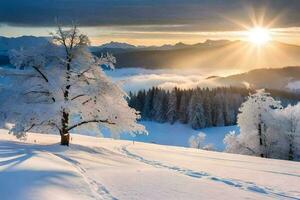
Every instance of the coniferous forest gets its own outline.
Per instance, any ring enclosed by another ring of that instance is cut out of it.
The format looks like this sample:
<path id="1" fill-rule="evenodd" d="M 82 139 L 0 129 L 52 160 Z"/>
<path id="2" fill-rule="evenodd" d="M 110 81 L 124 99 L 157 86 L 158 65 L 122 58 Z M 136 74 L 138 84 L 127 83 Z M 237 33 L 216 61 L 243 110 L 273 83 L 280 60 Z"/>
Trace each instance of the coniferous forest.
<path id="1" fill-rule="evenodd" d="M 255 93 L 255 90 L 243 88 L 233 87 L 202 88 L 188 89 L 189 90 L 184 89 L 174 88 L 172 91 L 155 87 L 154 87 L 148 90 L 141 90 L 135 93 L 131 92 L 129 94 L 129 106 L 140 112 L 141 119 L 144 120 L 156 121 L 162 123 L 168 122 L 172 124 L 176 122 L 184 124 L 188 124 L 195 129 L 218 126 L 228 126 L 236 124 L 240 106 L 246 99 L 249 94 Z M 268 92 L 276 99 L 281 100 L 283 105 L 294 104 L 300 99 L 300 95 L 294 93 L 276 90 L 265 90 Z"/>

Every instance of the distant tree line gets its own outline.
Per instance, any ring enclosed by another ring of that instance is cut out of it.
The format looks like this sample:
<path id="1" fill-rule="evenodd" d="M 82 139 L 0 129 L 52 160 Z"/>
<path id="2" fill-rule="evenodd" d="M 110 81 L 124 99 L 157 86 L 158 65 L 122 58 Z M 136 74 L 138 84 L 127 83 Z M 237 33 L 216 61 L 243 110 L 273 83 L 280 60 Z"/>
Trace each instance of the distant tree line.
<path id="1" fill-rule="evenodd" d="M 172 124 L 176 122 L 185 124 L 189 124 L 192 128 L 197 129 L 216 126 L 227 126 L 236 124 L 240 106 L 246 99 L 249 94 L 255 93 L 255 91 L 250 89 L 233 87 L 202 88 L 188 89 L 189 90 L 184 89 L 174 88 L 172 91 L 154 87 L 148 90 L 141 90 L 135 93 L 131 92 L 129 94 L 129 106 L 139 111 L 141 115 L 141 119 L 144 120 L 156 121 L 162 123 L 168 122 Z M 295 104 L 300 100 L 300 96 L 293 93 L 275 90 L 266 90 L 274 96 L 274 98 L 282 101 L 284 105 L 291 104 Z"/>

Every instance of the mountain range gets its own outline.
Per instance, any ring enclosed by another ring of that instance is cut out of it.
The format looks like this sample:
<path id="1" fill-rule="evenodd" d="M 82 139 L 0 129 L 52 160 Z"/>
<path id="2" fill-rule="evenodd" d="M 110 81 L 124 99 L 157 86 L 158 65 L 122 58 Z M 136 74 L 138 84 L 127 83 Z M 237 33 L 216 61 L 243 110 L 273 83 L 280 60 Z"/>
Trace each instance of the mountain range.
<path id="1" fill-rule="evenodd" d="M 278 68 L 286 66 L 300 66 L 300 46 L 282 43 L 275 41 L 270 42 L 263 46 L 257 46 L 246 41 L 211 40 L 191 45 L 182 43 L 178 43 L 174 45 L 150 46 L 137 46 L 126 43 L 112 42 L 98 46 L 94 46 L 90 47 L 91 51 L 96 55 L 100 55 L 107 52 L 112 53 L 117 59 L 116 68 L 133 67 L 138 67 L 150 69 L 171 68 L 178 68 L 182 69 L 197 68 L 212 72 L 221 71 L 232 70 L 236 72 L 245 72 L 252 69 L 263 68 Z M 23 36 L 18 38 L 10 38 L 0 37 L 0 64 L 8 64 L 7 52 L 11 49 L 45 44 L 48 39 L 43 37 Z"/>
<path id="2" fill-rule="evenodd" d="M 47 37 L 23 36 L 19 37 L 6 37 L 0 36 L 0 55 L 7 55 L 7 52 L 12 49 L 26 48 L 32 46 L 36 46 L 45 44 L 49 41 Z M 112 41 L 108 43 L 107 43 L 97 46 L 91 46 L 90 48 L 92 52 L 95 52 L 108 49 L 111 50 L 115 49 L 117 51 L 122 49 L 125 50 L 166 50 L 177 49 L 191 46 L 193 45 L 188 45 L 181 42 L 178 43 L 174 45 L 168 44 L 160 46 L 136 46 L 128 43 L 124 43 Z"/>
<path id="3" fill-rule="evenodd" d="M 140 45 L 138 46 L 127 43 L 123 43 L 111 41 L 112 42 L 108 43 L 99 46 L 95 46 L 91 47 L 92 51 L 95 52 L 99 50 L 108 49 L 125 49 L 130 50 L 128 49 L 135 50 L 166 50 L 179 49 L 187 47 L 193 46 L 195 45 L 190 45 L 179 42 L 173 45 L 171 44 L 166 44 L 159 46 L 146 46 Z M 210 40 L 205 41 L 208 42 L 212 40 Z"/>
<path id="4" fill-rule="evenodd" d="M 26 36 L 16 37 L 9 38 L 0 36 L 0 55 L 7 55 L 7 52 L 12 49 L 26 48 L 32 46 L 36 46 L 46 44 L 48 41 L 49 40 L 45 37 Z"/>
<path id="5" fill-rule="evenodd" d="M 232 70 L 236 72 L 243 72 L 259 68 L 278 68 L 286 66 L 300 66 L 300 46 L 282 43 L 275 41 L 270 42 L 263 46 L 257 46 L 251 43 L 244 41 L 237 41 L 219 40 L 215 41 L 211 40 L 204 41 L 206 42 L 189 45 L 181 43 L 174 45 L 165 45 L 158 47 L 138 47 L 136 46 L 128 48 L 112 48 L 108 46 L 103 48 L 101 47 L 92 50 L 94 54 L 99 55 L 106 52 L 110 52 L 116 57 L 117 61 L 116 68 L 131 67 L 138 67 L 150 69 L 171 68 L 178 68 L 183 69 L 196 68 L 211 72 Z"/>

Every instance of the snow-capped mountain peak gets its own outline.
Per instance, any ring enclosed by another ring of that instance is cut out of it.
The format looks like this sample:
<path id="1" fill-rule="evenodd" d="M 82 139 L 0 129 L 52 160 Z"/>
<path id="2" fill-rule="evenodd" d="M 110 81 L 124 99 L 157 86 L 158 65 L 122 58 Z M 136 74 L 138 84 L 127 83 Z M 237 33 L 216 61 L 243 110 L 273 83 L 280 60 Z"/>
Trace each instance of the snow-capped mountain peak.
<path id="1" fill-rule="evenodd" d="M 109 43 L 104 44 L 98 47 L 101 48 L 116 48 L 125 49 L 129 49 L 136 48 L 136 46 L 126 43 L 116 42 L 112 41 Z"/>

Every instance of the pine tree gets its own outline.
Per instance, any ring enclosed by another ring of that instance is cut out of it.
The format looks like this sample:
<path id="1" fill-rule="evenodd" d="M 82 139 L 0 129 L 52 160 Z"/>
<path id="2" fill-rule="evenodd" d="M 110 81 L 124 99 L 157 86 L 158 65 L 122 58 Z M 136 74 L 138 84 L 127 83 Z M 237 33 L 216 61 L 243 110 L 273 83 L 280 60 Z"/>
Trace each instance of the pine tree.
<path id="1" fill-rule="evenodd" d="M 203 105 L 205 120 L 205 127 L 209 127 L 213 126 L 212 113 L 211 98 L 209 97 L 209 93 L 208 93 L 204 96 Z"/>
<path id="2" fill-rule="evenodd" d="M 189 124 L 195 129 L 204 128 L 206 124 L 205 119 L 203 106 L 198 93 L 194 93 L 191 98 L 191 100 L 189 106 Z"/>
<path id="3" fill-rule="evenodd" d="M 153 101 L 155 89 L 153 88 L 151 89 L 146 93 L 144 106 L 143 109 L 142 114 L 144 118 L 144 119 L 151 120 L 152 118 L 153 110 L 152 112 L 153 108 Z"/>
<path id="4" fill-rule="evenodd" d="M 179 109 L 178 117 L 180 122 L 184 124 L 188 122 L 188 107 L 190 98 L 188 92 L 184 91 L 182 95 L 181 96 L 180 102 Z"/>
<path id="5" fill-rule="evenodd" d="M 224 116 L 224 110 L 223 106 L 224 96 L 222 96 L 221 92 L 217 94 L 216 94 L 214 98 L 212 109 L 213 116 L 213 125 L 216 126 L 223 126 L 225 125 Z"/>
<path id="6" fill-rule="evenodd" d="M 176 122 L 177 118 L 177 100 L 176 89 L 175 89 L 170 93 L 168 101 L 168 107 L 166 115 L 167 117 L 168 122 L 170 122 L 172 124 Z"/>

